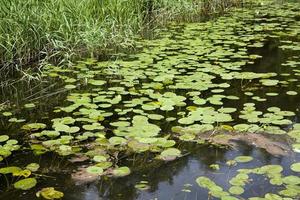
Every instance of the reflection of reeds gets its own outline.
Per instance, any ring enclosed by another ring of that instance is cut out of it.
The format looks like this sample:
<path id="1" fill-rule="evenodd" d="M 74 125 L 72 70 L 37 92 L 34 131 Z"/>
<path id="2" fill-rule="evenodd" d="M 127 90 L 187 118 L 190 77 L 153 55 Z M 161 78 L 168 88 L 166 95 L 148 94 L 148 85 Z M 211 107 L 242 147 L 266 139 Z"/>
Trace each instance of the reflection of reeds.
<path id="1" fill-rule="evenodd" d="M 19 66 L 42 60 L 43 59 L 58 58 L 61 62 L 70 60 L 76 56 L 90 54 L 94 55 L 103 53 L 103 51 L 109 49 L 126 48 L 132 46 L 134 37 L 151 23 L 155 25 L 161 25 L 171 20 L 179 19 L 188 21 L 193 17 L 208 13 L 224 10 L 230 6 L 234 5 L 238 0 L 46 0 L 42 1 L 38 0 L 0 0 L 0 59 L 1 69 L 3 70 L 5 66 Z"/>

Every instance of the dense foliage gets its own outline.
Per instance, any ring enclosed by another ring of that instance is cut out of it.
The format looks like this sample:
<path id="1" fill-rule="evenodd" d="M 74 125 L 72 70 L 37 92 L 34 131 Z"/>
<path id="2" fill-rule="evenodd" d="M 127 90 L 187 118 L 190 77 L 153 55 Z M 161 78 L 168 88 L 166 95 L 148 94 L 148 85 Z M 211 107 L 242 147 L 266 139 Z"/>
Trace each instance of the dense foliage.
<path id="1" fill-rule="evenodd" d="M 163 24 L 171 20 L 178 19 L 190 20 L 198 17 L 205 12 L 218 12 L 224 10 L 240 0 L 219 0 L 215 1 L 207 0 L 152 0 L 46 0 L 42 1 L 38 0 L 0 0 L 0 64 L 2 69 L 13 66 L 18 69 L 20 66 L 42 60 L 53 58 L 62 62 L 67 61 L 75 57 L 82 56 L 89 54 L 101 54 L 109 49 L 114 49 L 125 47 L 127 48 L 133 45 L 134 37 L 144 29 L 149 27 L 149 22 L 152 27 Z"/>

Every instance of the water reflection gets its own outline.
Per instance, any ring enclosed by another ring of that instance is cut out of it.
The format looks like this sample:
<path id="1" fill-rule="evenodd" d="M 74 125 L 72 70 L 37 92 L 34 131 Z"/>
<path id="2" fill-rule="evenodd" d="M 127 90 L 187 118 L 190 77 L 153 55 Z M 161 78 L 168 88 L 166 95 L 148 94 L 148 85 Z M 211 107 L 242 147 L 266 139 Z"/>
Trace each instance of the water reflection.
<path id="1" fill-rule="evenodd" d="M 293 173 L 289 170 L 289 166 L 295 159 L 299 159 L 299 156 L 293 155 L 289 157 L 275 157 L 262 150 L 241 144 L 238 151 L 209 147 L 206 145 L 201 147 L 189 146 L 193 150 L 191 155 L 182 158 L 176 161 L 165 163 L 161 163 L 157 166 L 148 168 L 145 166 L 146 170 L 136 171 L 130 176 L 118 179 L 102 180 L 97 183 L 93 183 L 88 185 L 82 186 L 71 187 L 65 191 L 66 199 L 79 200 L 94 200 L 98 199 L 123 200 L 131 200 L 136 199 L 140 200 L 151 199 L 171 199 L 175 200 L 190 199 L 215 199 L 208 196 L 208 192 L 204 189 L 199 187 L 195 181 L 198 176 L 205 176 L 210 178 L 226 190 L 230 188 L 229 180 L 236 175 L 238 169 L 245 168 L 254 168 L 269 164 L 278 164 L 286 168 L 283 174 L 289 174 Z M 245 192 L 241 197 L 246 198 L 257 196 L 261 196 L 268 192 L 278 189 L 279 187 L 270 185 L 268 180 L 264 176 L 250 175 L 252 181 L 246 185 Z M 240 163 L 236 166 L 230 167 L 226 165 L 226 161 L 234 159 L 237 155 L 248 155 L 254 157 L 254 160 L 248 163 Z M 150 189 L 146 191 L 139 191 L 133 186 L 143 180 L 149 181 Z M 220 170 L 216 171 L 211 169 L 209 165 L 216 163 L 220 165 Z M 192 192 L 184 192 L 183 189 L 187 189 Z"/>

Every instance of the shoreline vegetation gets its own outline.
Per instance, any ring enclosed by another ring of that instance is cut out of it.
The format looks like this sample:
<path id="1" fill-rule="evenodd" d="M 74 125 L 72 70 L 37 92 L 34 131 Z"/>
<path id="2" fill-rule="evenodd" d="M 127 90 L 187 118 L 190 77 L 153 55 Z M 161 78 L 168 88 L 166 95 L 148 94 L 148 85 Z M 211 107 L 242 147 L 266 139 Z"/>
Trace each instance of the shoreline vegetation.
<path id="1" fill-rule="evenodd" d="M 16 72 L 37 65 L 42 66 L 49 62 L 55 63 L 59 65 L 66 65 L 75 59 L 83 57 L 95 57 L 103 55 L 110 51 L 116 52 L 120 49 L 129 49 L 133 47 L 136 40 L 146 29 L 155 30 L 156 27 L 161 27 L 173 21 L 187 22 L 200 21 L 202 17 L 224 12 L 230 8 L 241 4 L 241 0 L 47 0 L 43 1 L 37 0 L 29 0 L 25 1 L 17 0 L 0 0 L 0 72 L 2 79 Z"/>

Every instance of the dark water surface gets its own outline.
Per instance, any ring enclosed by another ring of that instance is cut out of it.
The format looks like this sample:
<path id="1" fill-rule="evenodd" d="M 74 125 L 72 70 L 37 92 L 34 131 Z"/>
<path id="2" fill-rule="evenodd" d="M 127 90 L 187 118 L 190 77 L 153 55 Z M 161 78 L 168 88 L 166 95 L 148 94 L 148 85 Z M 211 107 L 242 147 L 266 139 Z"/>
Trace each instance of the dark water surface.
<path id="1" fill-rule="evenodd" d="M 52 187 L 64 193 L 63 199 L 70 200 L 95 200 L 99 199 L 126 200 L 138 199 L 142 200 L 159 199 L 189 200 L 220 199 L 209 195 L 207 189 L 200 187 L 195 180 L 201 176 L 208 177 L 226 191 L 231 187 L 229 180 L 236 175 L 238 169 L 261 167 L 267 165 L 279 165 L 283 167 L 282 176 L 294 175 L 299 177 L 299 173 L 292 171 L 289 165 L 300 161 L 300 154 L 292 151 L 286 156 L 274 156 L 262 149 L 240 143 L 236 149 L 226 148 L 208 144 L 198 144 L 194 142 L 180 141 L 176 142 L 176 147 L 184 152 L 183 156 L 175 160 L 167 162 L 153 159 L 153 154 L 137 154 L 125 156 L 114 162 L 119 166 L 128 166 L 131 170 L 131 174 L 120 178 L 103 176 L 97 181 L 85 184 L 79 184 L 71 179 L 71 174 L 82 165 L 68 162 L 69 156 L 61 156 L 54 152 L 50 151 L 42 155 L 36 155 L 30 149 L 30 144 L 39 143 L 32 139 L 31 133 L 27 133 L 19 128 L 26 123 L 12 123 L 8 122 L 9 117 L 1 116 L 0 132 L 18 140 L 23 149 L 15 152 L 7 158 L 0 162 L 0 167 L 11 166 L 23 167 L 30 163 L 37 163 L 41 166 L 38 172 L 32 174 L 39 180 L 37 186 L 31 190 L 23 191 L 13 189 L 13 183 L 21 178 L 8 175 L 0 175 L 0 199 L 28 200 L 35 199 L 35 193 L 45 187 Z M 254 11 L 238 11 L 242 13 L 251 13 L 252 18 L 246 15 L 244 24 L 246 31 L 240 32 L 242 28 L 237 29 L 235 35 L 243 41 L 251 34 L 259 38 L 260 46 L 233 46 L 231 49 L 241 55 L 241 49 L 248 55 L 256 54 L 262 57 L 246 64 L 241 68 L 234 69 L 235 63 L 245 58 L 215 55 L 213 53 L 219 46 L 226 53 L 230 52 L 226 41 L 233 41 L 220 32 L 217 36 L 198 25 L 188 24 L 171 26 L 169 30 L 162 31 L 160 44 L 167 38 L 172 41 L 164 45 L 157 45 L 159 50 L 151 47 L 152 41 L 141 42 L 147 47 L 145 53 L 153 51 L 151 56 L 155 57 L 148 67 L 148 71 L 159 68 L 158 73 L 172 74 L 173 69 L 183 74 L 191 74 L 204 67 L 198 67 L 204 63 L 210 63 L 211 67 L 222 65 L 225 69 L 225 74 L 233 71 L 263 73 L 275 72 L 277 76 L 269 78 L 281 81 L 277 86 L 268 87 L 260 84 L 260 79 L 239 78 L 227 80 L 223 78 L 221 73 L 215 76 L 213 84 L 229 83 L 231 87 L 225 88 L 221 94 L 227 96 L 231 94 L 240 98 L 236 101 L 226 99 L 222 100 L 222 105 L 209 105 L 217 109 L 221 107 L 237 108 L 237 112 L 231 114 L 232 120 L 223 124 L 233 126 L 240 123 L 249 123 L 249 121 L 239 118 L 239 113 L 244 107 L 245 103 L 254 102 L 256 110 L 265 112 L 271 107 L 277 107 L 285 111 L 291 111 L 296 114 L 286 118 L 292 122 L 278 126 L 283 130 L 288 131 L 295 124 L 300 122 L 299 70 L 300 64 L 295 64 L 291 67 L 284 65 L 289 61 L 300 62 L 300 49 L 283 49 L 284 41 L 296 42 L 294 46 L 300 48 L 300 13 L 300 4 L 292 4 L 276 5 L 256 8 L 258 12 L 256 16 Z M 34 81 L 27 84 L 23 82 L 17 83 L 12 86 L 3 86 L 2 93 L 0 97 L 1 102 L 5 102 L 3 111 L 12 111 L 14 117 L 33 123 L 37 122 L 51 125 L 51 119 L 68 116 L 69 114 L 52 111 L 59 107 L 69 106 L 70 102 L 66 98 L 72 91 L 64 88 L 65 84 L 61 77 L 49 77 L 47 73 L 42 82 Z M 247 199 L 251 197 L 262 197 L 267 193 L 276 193 L 285 187 L 281 185 L 272 185 L 265 176 L 251 174 L 242 194 L 234 196 L 239 199 Z M 206 34 L 211 37 L 213 50 L 201 52 L 185 45 L 193 45 L 194 38 L 205 37 L 201 34 Z M 119 86 L 123 85 L 111 80 L 122 81 L 123 74 L 117 76 L 111 72 L 115 70 L 112 66 L 108 74 L 94 76 L 108 81 L 106 87 Z M 221 30 L 226 30 L 226 23 L 230 25 L 230 15 L 204 24 Z M 164 133 L 170 134 L 173 126 L 182 125 L 176 119 L 173 123 L 162 120 L 158 122 L 150 121 L 159 126 Z M 96 87 L 83 84 L 84 78 L 74 83 L 77 87 L 75 91 L 81 94 L 95 91 Z M 149 111 L 153 113 L 180 118 L 178 112 L 189 113 L 179 105 L 175 110 L 166 112 L 161 110 Z M 170 91 L 188 98 L 187 92 L 196 91 L 193 87 L 189 89 L 171 88 L 166 87 L 158 91 L 162 93 Z M 240 155 L 254 157 L 251 162 L 239 163 L 235 166 L 229 166 L 225 163 Z M 119 117 L 115 113 L 102 123 L 109 136 L 113 135 L 109 122 L 118 121 Z M 179 67 L 177 62 L 171 67 L 162 61 L 178 56 L 182 55 L 183 62 L 179 62 L 180 65 L 192 66 L 192 68 Z M 138 77 L 139 83 L 133 87 L 138 90 L 147 84 L 154 82 L 150 74 L 146 79 Z M 141 181 L 148 181 L 149 189 L 144 191 L 136 189 L 135 185 Z M 126 60 L 130 63 L 138 60 L 135 55 L 119 56 L 120 60 Z M 215 93 L 209 89 L 201 92 L 201 98 L 206 99 Z M 257 101 L 244 92 L 252 92 L 254 96 L 267 99 L 264 101 Z M 88 74 L 90 70 L 80 70 L 69 77 L 75 77 L 83 71 L 83 77 Z M 23 108 L 24 104 L 34 102 L 37 107 L 29 109 Z M 120 103 L 106 110 L 113 112 L 115 108 L 125 108 Z M 126 94 L 122 100 L 131 100 L 134 96 Z M 146 72 L 146 68 L 142 67 L 131 72 Z M 215 170 L 209 166 L 217 163 L 221 169 Z M 192 100 L 187 98 L 187 106 L 195 106 Z M 125 116 L 131 119 L 136 113 L 129 112 Z M 297 95 L 288 95 L 286 91 L 297 91 Z M 267 93 L 278 93 L 278 96 L 268 96 Z M 243 14 L 236 15 L 234 20 L 240 19 Z M 90 165 L 92 161 L 86 161 L 83 165 Z M 218 20 L 224 20 L 225 28 Z M 229 64 L 231 69 L 227 69 L 224 63 Z M 284 11 L 288 12 L 290 16 L 284 16 Z M 216 74 L 213 69 L 208 74 Z M 217 127 L 220 123 L 212 123 Z M 254 123 L 263 126 L 261 122 Z M 120 66 L 127 65 L 121 62 Z M 164 66 L 160 70 L 159 65 Z M 170 70 L 165 73 L 164 69 Z M 262 32 L 261 27 L 265 28 Z"/>

